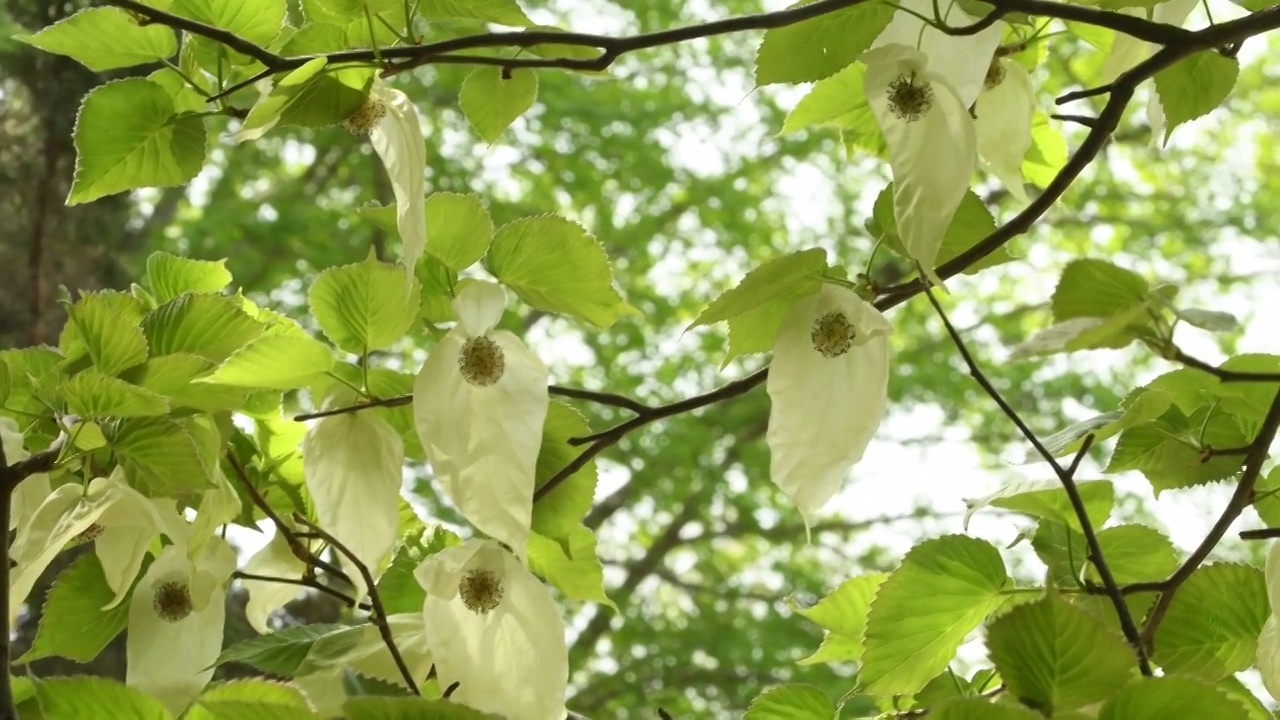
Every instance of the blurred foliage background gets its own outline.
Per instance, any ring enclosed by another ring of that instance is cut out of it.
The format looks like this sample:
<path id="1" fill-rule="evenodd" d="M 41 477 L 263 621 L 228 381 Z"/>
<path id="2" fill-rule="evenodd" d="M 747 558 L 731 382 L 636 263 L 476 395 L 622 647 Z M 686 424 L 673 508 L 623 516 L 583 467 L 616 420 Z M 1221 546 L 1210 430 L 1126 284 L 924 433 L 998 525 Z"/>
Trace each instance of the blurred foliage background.
<path id="1" fill-rule="evenodd" d="M 659 705 L 678 717 L 737 717 L 764 686 L 788 680 L 808 681 L 837 698 L 852 686 L 852 668 L 796 665 L 817 647 L 822 634 L 792 611 L 792 603 L 811 602 L 854 574 L 887 565 L 918 539 L 960 530 L 960 478 L 987 491 L 1028 472 L 1003 461 L 1023 454 L 1012 428 L 969 378 L 924 298 L 892 310 L 894 358 L 890 418 L 867 459 L 806 541 L 800 518 L 769 482 L 764 388 L 733 401 L 651 426 L 626 438 L 603 457 L 597 502 L 585 523 L 599 534 L 608 592 L 622 610 L 572 605 L 571 709 L 594 718 L 653 718 Z M 624 296 L 643 313 L 600 332 L 540 313 L 507 318 L 549 360 L 555 383 L 616 392 L 658 405 L 715 387 L 764 365 L 759 355 L 719 368 L 726 345 L 724 326 L 682 333 L 704 305 L 757 264 L 787 252 L 820 245 L 854 274 L 863 270 L 873 242 L 864 228 L 873 200 L 888 181 L 888 165 L 849 147 L 833 129 L 776 135 L 801 93 L 791 88 L 753 90 L 752 65 L 760 34 L 751 32 L 628 55 L 604 78 L 541 71 L 538 103 L 492 147 L 477 138 L 456 107 L 464 68 L 443 65 L 400 76 L 393 82 L 417 102 L 427 125 L 430 190 L 482 194 L 498 224 L 531 214 L 557 211 L 585 225 L 608 248 Z M 206 169 L 192 186 L 118 196 L 74 208 L 63 207 L 75 160 L 70 135 L 81 95 L 107 78 L 7 39 L 12 32 L 41 28 L 89 3 L 4 0 L 0 17 L 0 347 L 55 341 L 63 319 L 56 288 L 126 287 L 157 248 L 208 260 L 226 257 L 239 285 L 256 300 L 298 318 L 305 313 L 305 289 L 318 270 L 366 257 L 397 258 L 399 242 L 356 214 L 362 203 L 392 201 L 383 170 L 365 143 L 339 129 L 276 132 L 254 144 L 230 145 L 230 119 Z M 1134 347 L 1050 361 L 1006 362 L 1007 348 L 1048 323 L 1047 301 L 1064 262 L 1083 255 L 1105 256 L 1158 282 L 1176 283 L 1194 304 L 1237 312 L 1248 328 L 1280 266 L 1280 157 L 1267 124 L 1280 113 L 1280 53 L 1256 40 L 1227 109 L 1179 130 L 1167 149 L 1153 145 L 1140 98 L 1107 151 L 1035 228 L 1009 245 L 1020 261 L 949 283 L 952 316 L 1015 407 L 1042 433 L 1116 406 L 1126 391 L 1164 366 Z M 781 6 L 757 0 L 610 2 L 602 0 L 524 1 L 534 19 L 586 32 L 639 33 Z M 1097 83 L 1104 52 L 1069 34 L 1058 34 L 1034 75 L 1042 112 L 1063 89 Z M 307 597 L 290 605 L 288 622 L 333 621 L 341 610 L 323 597 Z M 999 221 L 1013 216 L 1017 204 L 988 179 L 979 191 Z M 124 676 L 121 640 L 85 671 Z M 1149 493 L 1136 484 L 1124 512 L 1154 521 Z M 425 474 L 413 489 L 434 517 L 457 517 L 437 504 Z M 1244 335 L 1195 338 L 1206 351 L 1231 353 Z M 228 639 L 250 635 L 236 592 Z M 71 664 L 53 659 L 35 664 L 35 674 L 70 672 Z M 416 369 L 421 347 L 385 361 Z M 620 418 L 584 405 L 597 429 Z M 904 269 L 877 264 L 874 274 L 889 281 Z M 939 448 L 950 448 L 947 465 L 926 465 Z M 1017 567 L 1026 578 L 1044 571 L 1029 559 Z M 291 410 L 311 409 L 309 397 L 287 398 Z M 1068 148 L 1081 135 L 1065 125 Z M 1017 527 L 1002 517 L 1009 540 Z"/>

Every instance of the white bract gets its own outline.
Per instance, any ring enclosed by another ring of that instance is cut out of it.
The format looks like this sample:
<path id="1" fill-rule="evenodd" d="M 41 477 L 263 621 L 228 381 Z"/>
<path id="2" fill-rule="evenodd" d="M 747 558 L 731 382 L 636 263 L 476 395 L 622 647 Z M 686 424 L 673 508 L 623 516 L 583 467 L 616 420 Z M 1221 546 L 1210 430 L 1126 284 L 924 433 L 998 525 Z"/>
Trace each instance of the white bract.
<path id="1" fill-rule="evenodd" d="M 38 473 L 23 480 L 12 492 L 9 524 L 10 530 L 27 525 L 30 518 L 52 490 L 48 474 Z M 17 422 L 8 417 L 0 417 L 0 439 L 7 464 L 12 465 L 30 456 L 25 448 L 23 434 Z"/>
<path id="2" fill-rule="evenodd" d="M 242 583 L 248 595 L 245 614 L 250 625 L 261 635 L 271 632 L 268 621 L 270 615 L 296 597 L 303 588 L 287 583 L 242 579 Z M 274 537 L 245 563 L 243 572 L 248 574 L 299 580 L 305 572 L 307 565 L 293 553 L 284 534 L 276 530 Z"/>
<path id="3" fill-rule="evenodd" d="M 198 695 L 214 674 L 213 665 L 222 648 L 225 607 L 226 584 L 236 565 L 235 551 L 222 538 L 214 536 L 205 542 L 201 551 L 192 558 L 185 544 L 168 545 L 156 558 L 134 590 L 130 602 L 126 645 L 127 659 L 126 683 L 159 699 L 176 716 Z"/>
<path id="4" fill-rule="evenodd" d="M 398 503 L 404 460 L 403 442 L 394 428 L 371 410 L 336 415 L 319 419 L 309 428 L 302 442 L 304 473 L 320 526 L 336 537 L 377 577 L 395 542 L 398 523 Z M 363 598 L 368 589 L 355 566 L 343 555 L 341 560 L 355 589 L 354 597 Z"/>
<path id="5" fill-rule="evenodd" d="M 462 288 L 453 304 L 459 323 L 431 351 L 415 382 L 413 405 L 416 428 L 430 462 L 447 495 L 465 517 L 481 531 L 507 544 L 523 559 L 531 523 L 536 464 L 549 403 L 547 367 L 512 333 L 496 329 L 507 301 L 500 285 L 475 281 Z"/>
<path id="6" fill-rule="evenodd" d="M 1280 542 L 1273 542 L 1269 550 L 1265 567 L 1265 577 L 1268 600 L 1271 613 L 1259 637 L 1256 652 L 1256 662 L 1264 685 L 1274 699 L 1280 699 L 1280 617 L 1280 550 Z"/>
<path id="7" fill-rule="evenodd" d="M 343 123 L 352 134 L 368 134 L 372 146 L 386 167 L 396 201 L 397 226 L 403 242 L 403 261 L 412 285 L 414 269 L 426 246 L 425 191 L 425 142 L 416 108 L 402 91 L 386 87 L 380 78 L 375 80 L 366 104 Z"/>
<path id="8" fill-rule="evenodd" d="M 977 141 L 973 118 L 949 82 L 931 69 L 924 54 L 906 45 L 892 44 L 869 51 L 862 56 L 867 66 L 865 89 L 869 103 L 887 141 L 893 177 L 893 207 L 898 233 L 909 256 L 919 263 L 927 280 L 936 285 L 942 284 L 934 269 L 942 239 L 966 191 L 976 165 Z"/>
<path id="9" fill-rule="evenodd" d="M 1100 73 L 1101 80 L 1109 83 L 1147 58 L 1158 46 L 1123 33 L 1117 33 L 1109 54 Z M 1191 11 L 1199 4 L 1199 0 L 1167 0 L 1156 5 L 1150 12 L 1152 21 L 1180 27 L 1184 24 Z M 1153 143 L 1164 143 L 1165 116 L 1158 94 L 1153 89 L 1148 98 L 1146 111 Z M 1148 11 L 1140 8 L 1123 8 L 1120 12 L 1145 18 Z"/>
<path id="10" fill-rule="evenodd" d="M 1022 66 L 1008 59 L 1000 58 L 992 62 L 986 83 L 975 104 L 975 124 L 978 153 L 991 171 L 1018 201 L 1027 201 L 1022 171 L 1023 159 L 1032 142 L 1031 126 L 1034 114 L 1033 90 L 1030 77 Z"/>
<path id="11" fill-rule="evenodd" d="M 522 562 L 494 541 L 474 539 L 427 558 L 414 573 L 427 594 L 423 610 L 427 644 L 431 648 L 441 687 L 459 683 L 451 699 L 479 710 L 521 720 L 563 720 L 566 714 L 564 697 L 568 676 L 568 660 L 563 619 L 546 586 L 524 567 Z"/>
<path id="12" fill-rule="evenodd" d="M 817 294 L 798 301 L 787 314 L 776 337 L 766 386 L 772 405 L 766 439 L 771 452 L 771 479 L 794 501 L 808 528 L 812 517 L 837 493 L 849 469 L 861 459 L 887 409 L 889 323 L 878 310 L 846 288 L 825 284 Z"/>
<path id="13" fill-rule="evenodd" d="M 15 564 L 10 576 L 10 624 L 11 628 L 18 609 L 53 558 L 71 542 L 93 542 L 107 582 L 116 594 L 106 608 L 110 608 L 122 601 L 137 575 L 151 542 L 163 530 L 174 526 L 162 517 L 162 511 L 153 502 L 126 484 L 123 469 L 117 468 L 109 477 L 93 479 L 87 489 L 77 483 L 64 484 L 49 494 L 18 532 L 9 554 Z"/>
<path id="14" fill-rule="evenodd" d="M 931 66 L 954 90 L 966 108 L 973 104 L 984 84 L 984 79 L 1006 27 L 1005 23 L 999 21 L 973 35 L 949 35 L 929 25 L 910 11 L 929 18 L 935 18 L 935 8 L 941 10 L 943 23 L 950 27 L 961 27 L 971 25 L 981 19 L 964 13 L 958 3 L 950 2 L 935 4 L 935 0 L 903 0 L 890 23 L 871 45 L 872 49 L 898 44 L 914 48 L 926 55 Z"/>

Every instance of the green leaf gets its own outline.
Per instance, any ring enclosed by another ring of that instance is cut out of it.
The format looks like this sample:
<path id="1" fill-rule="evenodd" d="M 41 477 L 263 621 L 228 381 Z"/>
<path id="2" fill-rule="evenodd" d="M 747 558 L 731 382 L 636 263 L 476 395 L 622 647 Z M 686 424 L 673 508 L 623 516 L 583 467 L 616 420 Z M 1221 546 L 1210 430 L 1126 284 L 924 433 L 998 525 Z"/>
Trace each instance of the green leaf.
<path id="1" fill-rule="evenodd" d="M 76 375 L 62 385 L 61 389 L 69 412 L 87 419 L 114 417 L 139 417 L 165 415 L 169 410 L 169 403 L 162 395 L 117 378 L 105 375 L 93 369 L 88 369 Z"/>
<path id="2" fill-rule="evenodd" d="M 1178 590 L 1155 637 L 1154 659 L 1168 673 L 1193 675 L 1205 680 L 1216 681 L 1253 666 L 1259 636 L 1269 613 L 1264 575 L 1260 569 L 1247 565 L 1219 563 L 1198 568 Z"/>
<path id="3" fill-rule="evenodd" d="M 796 83 L 816 81 L 832 75 L 856 61 L 891 21 L 895 8 L 887 3 L 863 3 L 784 27 L 766 31 L 756 59 L 756 86 L 777 83 Z"/>
<path id="4" fill-rule="evenodd" d="M 493 225 L 487 209 L 477 194 L 433 193 L 425 201 L 428 244 L 426 250 L 454 272 L 461 272 L 482 258 L 489 247 L 493 234 Z"/>
<path id="5" fill-rule="evenodd" d="M 160 701 L 137 690 L 128 687 L 116 680 L 86 676 L 46 678 L 35 682 L 35 700 L 38 711 L 32 714 L 40 720 L 154 720 L 172 720 L 171 716 Z M 23 718 L 29 717 L 24 713 Z"/>
<path id="6" fill-rule="evenodd" d="M 171 496 L 184 492 L 212 489 L 213 485 L 196 441 L 185 426 L 169 418 L 142 418 L 119 421 L 104 428 L 104 433 L 127 473 L 131 484 L 142 493 L 155 497 Z"/>
<path id="7" fill-rule="evenodd" d="M 1236 330 L 1239 326 L 1239 321 L 1234 315 L 1225 312 L 1201 309 L 1190 308 L 1175 311 L 1178 318 L 1191 325 L 1212 332 L 1230 332 Z"/>
<path id="8" fill-rule="evenodd" d="M 337 124 L 358 111 L 366 101 L 376 72 L 374 68 L 362 67 L 326 67 L 326 58 L 316 58 L 280 78 L 270 92 L 258 100 L 250 110 L 235 138 L 237 142 L 257 139 L 278 125 L 290 125 L 316 128 Z"/>
<path id="9" fill-rule="evenodd" d="M 1106 318 L 1117 314 L 1144 301 L 1150 289 L 1148 283 L 1139 275 L 1104 260 L 1087 258 L 1073 261 L 1065 268 L 1052 297 L 1052 311 L 1057 322 L 1083 317 Z"/>
<path id="10" fill-rule="evenodd" d="M 623 314 L 635 312 L 614 289 L 608 256 L 598 241 L 577 224 L 558 216 L 545 215 L 513 221 L 497 230 L 489 251 L 486 265 L 498 280 L 515 291 L 520 298 L 537 308 L 581 318 L 599 327 L 608 327 Z"/>
<path id="11" fill-rule="evenodd" d="M 491 144 L 496 142 L 506 128 L 532 106 L 537 96 L 538 84 L 537 75 L 530 69 L 505 69 L 494 66 L 482 66 L 472 71 L 466 78 L 461 86 L 459 98 L 460 108 L 470 124 L 485 141 Z"/>
<path id="12" fill-rule="evenodd" d="M 109 291 L 84 294 L 74 305 L 68 308 L 69 321 L 64 327 L 60 341 L 61 351 L 68 365 L 86 355 L 98 370 L 107 375 L 114 375 L 145 360 L 147 356 L 147 342 L 137 322 L 123 307 L 130 304 L 126 296 Z"/>
<path id="13" fill-rule="evenodd" d="M 813 686 L 800 684 L 786 684 L 770 688 L 753 700 L 747 710 L 744 720 L 834 720 L 837 716 L 837 709 L 830 699 L 819 689 Z"/>
<path id="14" fill-rule="evenodd" d="M 533 23 L 514 0 L 422 0 L 418 6 L 418 12 L 429 22 L 433 21 L 459 19 L 469 19 L 515 27 L 526 27 Z"/>
<path id="15" fill-rule="evenodd" d="M 1005 685 L 1021 702 L 1049 716 L 1106 699 L 1131 679 L 1135 667 L 1135 657 L 1123 638 L 1108 630 L 1091 615 L 1068 603 L 1053 591 L 1037 602 L 1017 607 L 991 624 L 986 635 L 990 656 Z"/>
<path id="16" fill-rule="evenodd" d="M 999 704 L 980 698 L 965 698 L 947 702 L 935 708 L 930 708 L 928 715 L 932 720 L 1042 720 L 1043 716 L 1019 706 Z"/>
<path id="17" fill-rule="evenodd" d="M 97 556 L 93 551 L 81 555 L 59 575 L 52 585 L 45 599 L 38 630 L 30 648 L 17 662 L 28 663 L 41 658 L 58 656 L 81 662 L 90 662 L 122 631 L 128 622 L 129 604 L 127 599 L 109 610 L 101 609 L 114 599 L 115 593 L 108 584 Z"/>
<path id="18" fill-rule="evenodd" d="M 461 540 L 453 533 L 437 525 L 429 530 L 425 528 L 405 535 L 397 548 L 387 569 L 376 584 L 386 613 L 390 615 L 400 613 L 421 612 L 426 593 L 413 574 L 425 558 L 438 552 L 444 548 L 460 544 Z"/>
<path id="19" fill-rule="evenodd" d="M 1062 483 L 1056 479 L 1045 481 L 1016 481 L 983 498 L 965 501 L 967 509 L 964 519 L 964 526 L 966 530 L 973 514 L 982 508 L 990 506 L 1009 510 L 1034 517 L 1063 521 L 1073 528 L 1079 530 L 1080 523 Z M 1108 518 L 1114 504 L 1115 494 L 1113 486 L 1109 481 L 1077 481 L 1077 487 L 1089 518 L 1094 526 L 1101 526 Z"/>
<path id="20" fill-rule="evenodd" d="M 863 691 L 878 696 L 915 693 L 945 668 L 966 636 L 1006 600 L 1000 591 L 1010 583 L 997 548 L 983 541 L 959 535 L 948 535 L 921 543 L 912 549 L 880 588 L 871 606 L 864 638 L 863 666 L 859 678 Z"/>
<path id="21" fill-rule="evenodd" d="M 1260 479 L 1256 486 L 1253 507 L 1262 521 L 1269 527 L 1280 527 L 1280 464 Z"/>
<path id="22" fill-rule="evenodd" d="M 466 706 L 444 700 L 430 700 L 418 697 L 395 697 L 366 695 L 348 699 L 343 706 L 346 720 L 503 720 L 499 716 L 481 712 Z"/>
<path id="23" fill-rule="evenodd" d="M 1142 678 L 1132 683 L 1104 705 L 1098 716 L 1098 720 L 1168 720 L 1172 718 L 1201 718 L 1217 720 L 1248 720 L 1249 716 L 1243 705 L 1210 686 L 1205 685 L 1188 678 L 1167 676 L 1158 678 Z"/>
<path id="24" fill-rule="evenodd" d="M 1157 95 L 1166 117 L 1165 142 L 1179 125 L 1207 114 L 1223 103 L 1231 93 L 1239 73 L 1239 61 L 1235 58 L 1225 56 L 1215 49 L 1202 51 L 1185 57 L 1172 65 L 1156 73 L 1154 79 Z"/>
<path id="25" fill-rule="evenodd" d="M 163 304 L 185 293 L 217 293 L 224 289 L 233 279 L 231 274 L 225 267 L 226 260 L 210 261 L 195 260 L 170 254 L 161 250 L 151 254 L 147 260 L 147 284 L 158 303 Z"/>
<path id="26" fill-rule="evenodd" d="M 1111 411 L 1072 424 L 1050 436 L 1041 439 L 1041 443 L 1052 456 L 1057 457 L 1077 452 L 1081 446 L 1084 436 L 1093 435 L 1095 442 L 1106 439 L 1120 430 L 1117 426 L 1126 413 L 1122 411 Z M 1033 449 L 1029 449 L 1023 463 L 1043 461 L 1042 457 Z"/>
<path id="27" fill-rule="evenodd" d="M 219 666 L 233 662 L 248 665 L 263 672 L 290 678 L 305 660 L 316 640 L 328 633 L 344 629 L 346 625 L 326 623 L 313 623 L 288 627 L 269 634 L 248 639 L 231 646 L 222 651 L 215 663 Z"/>
<path id="28" fill-rule="evenodd" d="M 879 133 L 880 129 L 870 108 L 864 88 L 865 65 L 856 63 L 844 68 L 834 75 L 817 82 L 809 92 L 787 116 L 779 135 L 785 134 L 812 127 L 830 127 L 867 133 Z"/>
<path id="29" fill-rule="evenodd" d="M 194 115 L 177 116 L 173 99 L 163 87 L 146 79 L 130 78 L 103 84 L 89 93 L 80 108 L 74 131 L 74 142 L 77 152 L 75 173 L 67 205 L 74 205 L 135 188 L 179 185 L 193 179 L 203 166 L 206 153 L 207 134 L 202 118 Z"/>
<path id="30" fill-rule="evenodd" d="M 563 545 L 555 540 L 534 533 L 529 537 L 528 554 L 530 569 L 561 591 L 570 599 L 602 603 L 617 612 L 617 607 L 605 592 L 602 566 L 596 554 L 596 536 L 591 530 L 579 524 L 568 537 L 568 554 Z"/>
<path id="31" fill-rule="evenodd" d="M 592 504 L 597 482 L 597 468 L 594 459 L 561 482 L 547 495 L 538 499 L 533 508 L 531 530 L 544 537 L 555 540 L 566 540 L 576 531 Z M 568 439 L 590 435 L 590 428 L 582 415 L 572 408 L 560 402 L 551 402 L 543 427 L 543 437 L 535 472 L 535 487 L 540 488 L 553 476 L 577 457 L 582 451 L 580 446 L 571 445 Z"/>
<path id="32" fill-rule="evenodd" d="M 1108 567 L 1117 583 L 1124 584 L 1162 580 L 1175 571 L 1179 564 L 1177 551 L 1169 538 L 1153 527 L 1139 524 L 1121 524 L 1098 530 L 1097 538 Z M 1101 585 L 1101 579 L 1092 563 L 1088 570 L 1088 577 L 1096 584 Z M 1079 547 L 1085 550 L 1084 540 L 1081 534 Z"/>
<path id="33" fill-rule="evenodd" d="M 821 276 L 827 269 L 826 251 L 820 248 L 812 248 L 776 258 L 761 265 L 748 273 L 738 285 L 716 298 L 694 321 L 689 328 L 712 324 L 724 320 L 728 320 L 779 300 L 793 301 L 816 293 L 821 287 Z"/>
<path id="34" fill-rule="evenodd" d="M 392 10 L 400 7 L 401 0 L 316 0 L 317 4 L 335 18 L 342 19 L 354 19 L 363 18 L 366 11 L 374 15 Z"/>
<path id="35" fill-rule="evenodd" d="M 793 299 L 782 299 L 767 303 L 733 318 L 729 319 L 729 346 L 720 368 L 724 368 L 734 359 L 744 355 L 767 352 L 772 349 L 779 329 L 793 303 Z"/>
<path id="36" fill-rule="evenodd" d="M 95 72 L 135 66 L 169 58 L 177 52 L 177 42 L 173 29 L 158 23 L 142 25 L 128 13 L 118 8 L 99 7 L 82 10 L 32 35 L 17 35 L 16 39 L 46 51 L 70 57 Z"/>
<path id="37" fill-rule="evenodd" d="M 1151 484 L 1157 498 L 1163 490 L 1189 487 L 1225 478 L 1239 471 L 1243 463 L 1243 455 L 1217 455 L 1205 460 L 1200 448 L 1201 437 L 1205 446 L 1222 448 L 1239 447 L 1249 442 L 1234 418 L 1206 405 L 1189 418 L 1176 409 L 1171 409 L 1158 419 L 1126 429 L 1121 435 L 1106 471 L 1140 470 Z"/>
<path id="38" fill-rule="evenodd" d="M 213 374 L 198 381 L 241 387 L 288 389 L 303 387 L 310 383 L 317 374 L 330 370 L 335 362 L 331 350 L 324 344 L 309 337 L 296 335 L 268 334 L 255 339 L 229 357 Z"/>
<path id="39" fill-rule="evenodd" d="M 371 351 L 385 349 L 404 336 L 417 318 L 419 303 L 419 291 L 416 283 L 411 284 L 403 269 L 371 258 L 364 262 L 327 269 L 316 278 L 308 292 L 308 300 L 311 311 L 322 330 L 335 345 L 348 352 L 362 356 Z"/>
<path id="40" fill-rule="evenodd" d="M 182 720 L 320 720 L 320 716 L 312 711 L 308 699 L 296 688 L 281 682 L 252 678 L 242 678 L 223 683 L 206 689 L 185 714 Z"/>
<path id="41" fill-rule="evenodd" d="M 1186 368 L 1189 378 L 1199 382 L 1194 387 L 1198 390 L 1207 390 L 1207 394 L 1194 398 L 1201 404 L 1212 404 L 1216 399 L 1219 411 L 1233 416 L 1246 436 L 1252 438 L 1258 433 L 1280 384 L 1251 382 L 1221 382 L 1209 379 L 1206 374 Z M 1269 373 L 1280 373 L 1280 356 L 1269 354 L 1251 353 L 1231 357 L 1220 365 L 1221 369 L 1240 372 Z M 1210 443 L 1212 447 L 1223 448 L 1228 446 Z"/>
<path id="42" fill-rule="evenodd" d="M 211 294 L 182 294 L 154 309 L 143 319 L 142 327 L 153 358 L 181 353 L 197 355 L 213 363 L 220 363 L 263 333 L 263 326 L 247 315 L 235 299 Z"/>
<path id="43" fill-rule="evenodd" d="M 938 253 L 938 265 L 948 262 L 968 250 L 995 231 L 996 227 L 993 216 L 978 196 L 971 191 L 966 191 L 945 234 Z M 893 185 L 891 182 L 878 196 L 873 207 L 873 215 L 868 228 L 874 236 L 883 241 L 884 246 L 904 258 L 910 258 L 898 234 L 893 207 Z M 1014 257 L 1002 246 L 964 269 L 964 274 L 972 274 L 990 267 L 1012 261 Z"/>
<path id="44" fill-rule="evenodd" d="M 174 14 L 187 17 L 224 30 L 260 46 L 270 45 L 280 32 L 285 20 L 286 4 L 283 0 L 174 0 L 169 9 Z"/>
<path id="45" fill-rule="evenodd" d="M 884 573 L 868 573 L 846 581 L 810 608 L 795 608 L 796 612 L 823 627 L 826 631 L 822 644 L 814 654 L 798 662 L 802 665 L 859 661 L 863 652 L 863 639 L 868 611 L 878 589 L 888 576 Z"/>

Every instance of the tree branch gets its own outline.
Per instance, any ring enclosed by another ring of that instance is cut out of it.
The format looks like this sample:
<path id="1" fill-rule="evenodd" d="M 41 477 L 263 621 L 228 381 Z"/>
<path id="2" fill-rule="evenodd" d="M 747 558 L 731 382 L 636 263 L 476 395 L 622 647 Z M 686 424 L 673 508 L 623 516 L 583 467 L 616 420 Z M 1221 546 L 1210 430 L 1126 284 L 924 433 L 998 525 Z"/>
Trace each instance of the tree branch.
<path id="1" fill-rule="evenodd" d="M 0 545 L 5 555 L 4 561 L 0 563 L 0 617 L 5 625 L 5 631 L 0 639 L 0 696 L 0 717 L 4 720 L 17 720 L 18 716 L 15 705 L 10 675 L 11 651 L 10 639 L 12 635 L 10 625 L 11 612 L 9 587 L 10 575 L 10 566 L 8 551 L 11 542 L 10 523 L 12 496 L 12 489 L 19 481 L 14 466 L 8 465 L 3 446 L 0 443 L 0 508 Z"/>

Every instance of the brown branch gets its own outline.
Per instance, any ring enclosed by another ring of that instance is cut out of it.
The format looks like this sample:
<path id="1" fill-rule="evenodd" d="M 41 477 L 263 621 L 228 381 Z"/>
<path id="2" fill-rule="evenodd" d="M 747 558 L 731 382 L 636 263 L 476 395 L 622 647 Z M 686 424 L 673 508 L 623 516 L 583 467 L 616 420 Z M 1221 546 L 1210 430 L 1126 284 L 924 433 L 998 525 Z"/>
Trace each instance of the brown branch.
<path id="1" fill-rule="evenodd" d="M 585 390 L 581 389 L 553 385 L 548 387 L 549 394 L 573 399 L 586 400 L 600 404 L 622 408 L 639 414 L 652 411 L 651 407 L 633 399 L 618 394 Z M 295 415 L 292 420 L 300 422 L 356 412 L 376 407 L 398 407 L 411 404 L 414 396 L 409 394 L 388 398 L 371 400 L 367 402 L 310 413 Z"/>
<path id="2" fill-rule="evenodd" d="M 1063 468 L 1035 434 L 983 373 L 931 290 L 926 288 L 924 292 L 940 318 L 973 378 L 1033 446 L 1037 452 L 1051 467 L 1066 491 L 1089 548 L 1090 558 L 1117 613 L 1122 632 L 1136 653 L 1139 667 L 1145 677 L 1153 674 L 1147 655 L 1146 647 L 1115 579 L 1105 559 L 1100 543 L 1074 479 L 1074 474 L 1092 442 L 1092 436 L 1087 436 L 1083 445 L 1068 468 Z"/>
<path id="3" fill-rule="evenodd" d="M 314 578 L 292 578 L 276 576 L 259 575 L 236 570 L 232 573 L 232 577 L 242 580 L 249 580 L 294 585 L 301 587 L 313 589 L 335 598 L 342 602 L 348 607 L 357 607 L 357 601 L 349 595 L 322 583 Z"/>
<path id="4" fill-rule="evenodd" d="M 227 30 L 212 26 L 158 9 L 134 0 L 102 0 L 104 5 L 113 6 L 126 10 L 151 22 L 182 30 L 211 39 L 243 54 L 253 58 L 269 68 L 280 70 L 289 69 L 300 65 L 287 65 L 285 58 L 270 51 Z"/>
<path id="5" fill-rule="evenodd" d="M 335 537 L 319 526 L 300 514 L 294 513 L 294 521 L 306 526 L 322 537 L 336 550 L 346 556 L 359 573 L 365 583 L 372 608 L 369 619 L 376 626 L 404 681 L 413 695 L 421 695 L 416 682 L 396 644 L 387 619 L 388 616 L 382 603 L 375 581 L 369 569 L 354 553 Z"/>
<path id="6" fill-rule="evenodd" d="M 1261 473 L 1262 465 L 1280 426 L 1280 392 L 1277 392 L 1246 457 L 1240 480 L 1227 505 L 1207 535 L 1187 559 L 1169 578 L 1159 583 L 1160 595 L 1148 616 L 1142 637 L 1146 646 L 1152 646 L 1155 634 L 1178 589 L 1208 557 L 1237 518 L 1252 502 L 1254 489 Z"/>
<path id="7" fill-rule="evenodd" d="M 1189 355 L 1174 346 L 1167 358 L 1173 361 L 1209 374 L 1225 383 L 1252 382 L 1280 382 L 1280 373 L 1252 372 L 1235 371 L 1221 368 Z"/>
<path id="8" fill-rule="evenodd" d="M 11 660 L 11 650 L 9 626 L 9 619 L 11 615 L 9 585 L 10 562 L 6 556 L 6 561 L 0 564 L 0 598 L 0 617 L 6 625 L 6 631 L 0 639 L 0 668 L 4 669 L 0 682 L 0 717 L 7 719 L 18 719 L 9 669 Z M 18 482 L 14 467 L 8 465 L 3 446 L 0 444 L 0 492 L 0 546 L 7 554 L 11 539 L 10 526 L 12 495 L 12 489 Z"/>

